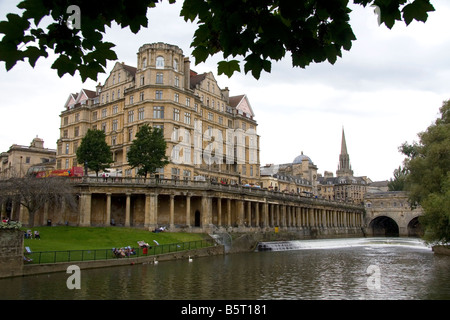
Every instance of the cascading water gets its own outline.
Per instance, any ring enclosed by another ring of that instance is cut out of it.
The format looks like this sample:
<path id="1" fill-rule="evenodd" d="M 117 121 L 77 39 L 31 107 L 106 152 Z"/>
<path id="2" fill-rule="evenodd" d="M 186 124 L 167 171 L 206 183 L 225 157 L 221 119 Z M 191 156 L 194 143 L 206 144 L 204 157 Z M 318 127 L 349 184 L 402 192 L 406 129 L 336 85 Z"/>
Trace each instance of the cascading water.
<path id="1" fill-rule="evenodd" d="M 345 238 L 341 239 L 326 239 L 304 240 L 262 242 L 258 243 L 256 251 L 285 251 L 292 250 L 315 249 L 346 248 L 347 247 L 376 246 L 406 246 L 431 250 L 431 247 L 427 246 L 423 240 L 415 238 Z"/>

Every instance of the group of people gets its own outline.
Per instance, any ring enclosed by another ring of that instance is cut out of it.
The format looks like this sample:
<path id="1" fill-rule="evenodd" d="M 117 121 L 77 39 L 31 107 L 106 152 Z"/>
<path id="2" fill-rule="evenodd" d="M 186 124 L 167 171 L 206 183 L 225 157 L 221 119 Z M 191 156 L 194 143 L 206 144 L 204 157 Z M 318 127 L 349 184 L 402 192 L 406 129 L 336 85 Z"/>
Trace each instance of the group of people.
<path id="1" fill-rule="evenodd" d="M 135 249 L 129 246 L 125 247 L 119 248 L 113 248 L 112 250 L 115 257 L 120 258 L 125 257 L 129 257 L 132 255 L 136 255 L 136 253 Z"/>
<path id="2" fill-rule="evenodd" d="M 24 234 L 25 239 L 33 239 L 33 235 L 31 230 L 27 230 Z M 38 240 L 42 239 L 40 237 L 39 231 L 35 230 L 34 233 L 34 239 L 40 239 Z"/>

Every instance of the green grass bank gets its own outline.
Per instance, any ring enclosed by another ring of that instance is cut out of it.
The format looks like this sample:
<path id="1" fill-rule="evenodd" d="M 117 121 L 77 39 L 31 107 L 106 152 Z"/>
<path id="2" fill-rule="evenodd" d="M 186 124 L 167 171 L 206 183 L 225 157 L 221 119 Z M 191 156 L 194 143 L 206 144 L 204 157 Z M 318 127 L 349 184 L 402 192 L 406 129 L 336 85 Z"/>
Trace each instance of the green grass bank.
<path id="1" fill-rule="evenodd" d="M 83 227 L 61 226 L 42 226 L 44 227 L 22 228 L 23 231 L 31 230 L 34 237 L 34 231 L 38 231 L 40 235 L 40 239 L 24 239 L 24 246 L 29 247 L 34 252 L 45 251 L 105 249 L 118 248 L 127 246 L 138 247 L 137 241 L 147 241 L 150 245 L 154 245 L 154 240 L 161 244 L 159 245 L 202 240 L 208 237 L 207 235 L 194 233 L 164 232 L 155 233 L 147 230 L 142 229 L 119 227 Z"/>

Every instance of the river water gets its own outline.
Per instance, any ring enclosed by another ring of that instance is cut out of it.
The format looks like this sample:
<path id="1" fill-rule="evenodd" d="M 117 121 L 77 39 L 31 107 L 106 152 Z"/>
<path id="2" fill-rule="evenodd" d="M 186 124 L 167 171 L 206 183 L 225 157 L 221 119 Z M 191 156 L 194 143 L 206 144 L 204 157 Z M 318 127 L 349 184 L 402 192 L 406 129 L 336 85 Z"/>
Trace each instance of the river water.
<path id="1" fill-rule="evenodd" d="M 71 274 L 61 273 L 11 278 L 0 280 L 0 299 L 23 300 L 46 299 L 77 299 L 90 300 L 94 299 L 173 300 L 242 300 L 278 300 L 321 299 L 332 300 L 336 299 L 367 300 L 389 299 L 402 300 L 417 299 L 421 300 L 450 299 L 450 256 L 435 255 L 430 248 L 425 246 L 417 239 L 377 239 L 312 240 L 294 241 L 295 245 L 287 250 L 276 248 L 271 251 L 256 252 L 199 258 L 194 257 L 193 261 L 183 260 L 160 262 L 156 264 L 142 264 L 80 271 L 80 289 L 68 289 L 67 282 Z"/>

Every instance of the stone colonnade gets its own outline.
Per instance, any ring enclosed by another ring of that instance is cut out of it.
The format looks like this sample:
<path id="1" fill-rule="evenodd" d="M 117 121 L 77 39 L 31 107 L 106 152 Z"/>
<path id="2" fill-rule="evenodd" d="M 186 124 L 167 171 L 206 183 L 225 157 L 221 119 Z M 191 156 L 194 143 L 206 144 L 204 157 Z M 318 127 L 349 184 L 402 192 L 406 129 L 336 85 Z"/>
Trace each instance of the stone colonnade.
<path id="1" fill-rule="evenodd" d="M 280 200 L 269 197 L 246 196 L 238 193 L 211 192 L 205 191 L 190 191 L 154 190 L 150 192 L 127 192 L 121 193 L 109 192 L 103 193 L 81 192 L 79 200 L 79 220 L 75 223 L 81 226 L 106 225 L 114 224 L 129 227 L 142 227 L 152 229 L 162 226 L 174 231 L 208 232 L 222 228 L 228 231 L 250 231 L 259 230 L 263 231 L 278 230 L 333 229 L 335 230 L 353 228 L 361 230 L 364 222 L 362 208 L 349 206 L 333 202 L 321 201 L 309 198 L 305 202 Z"/>

